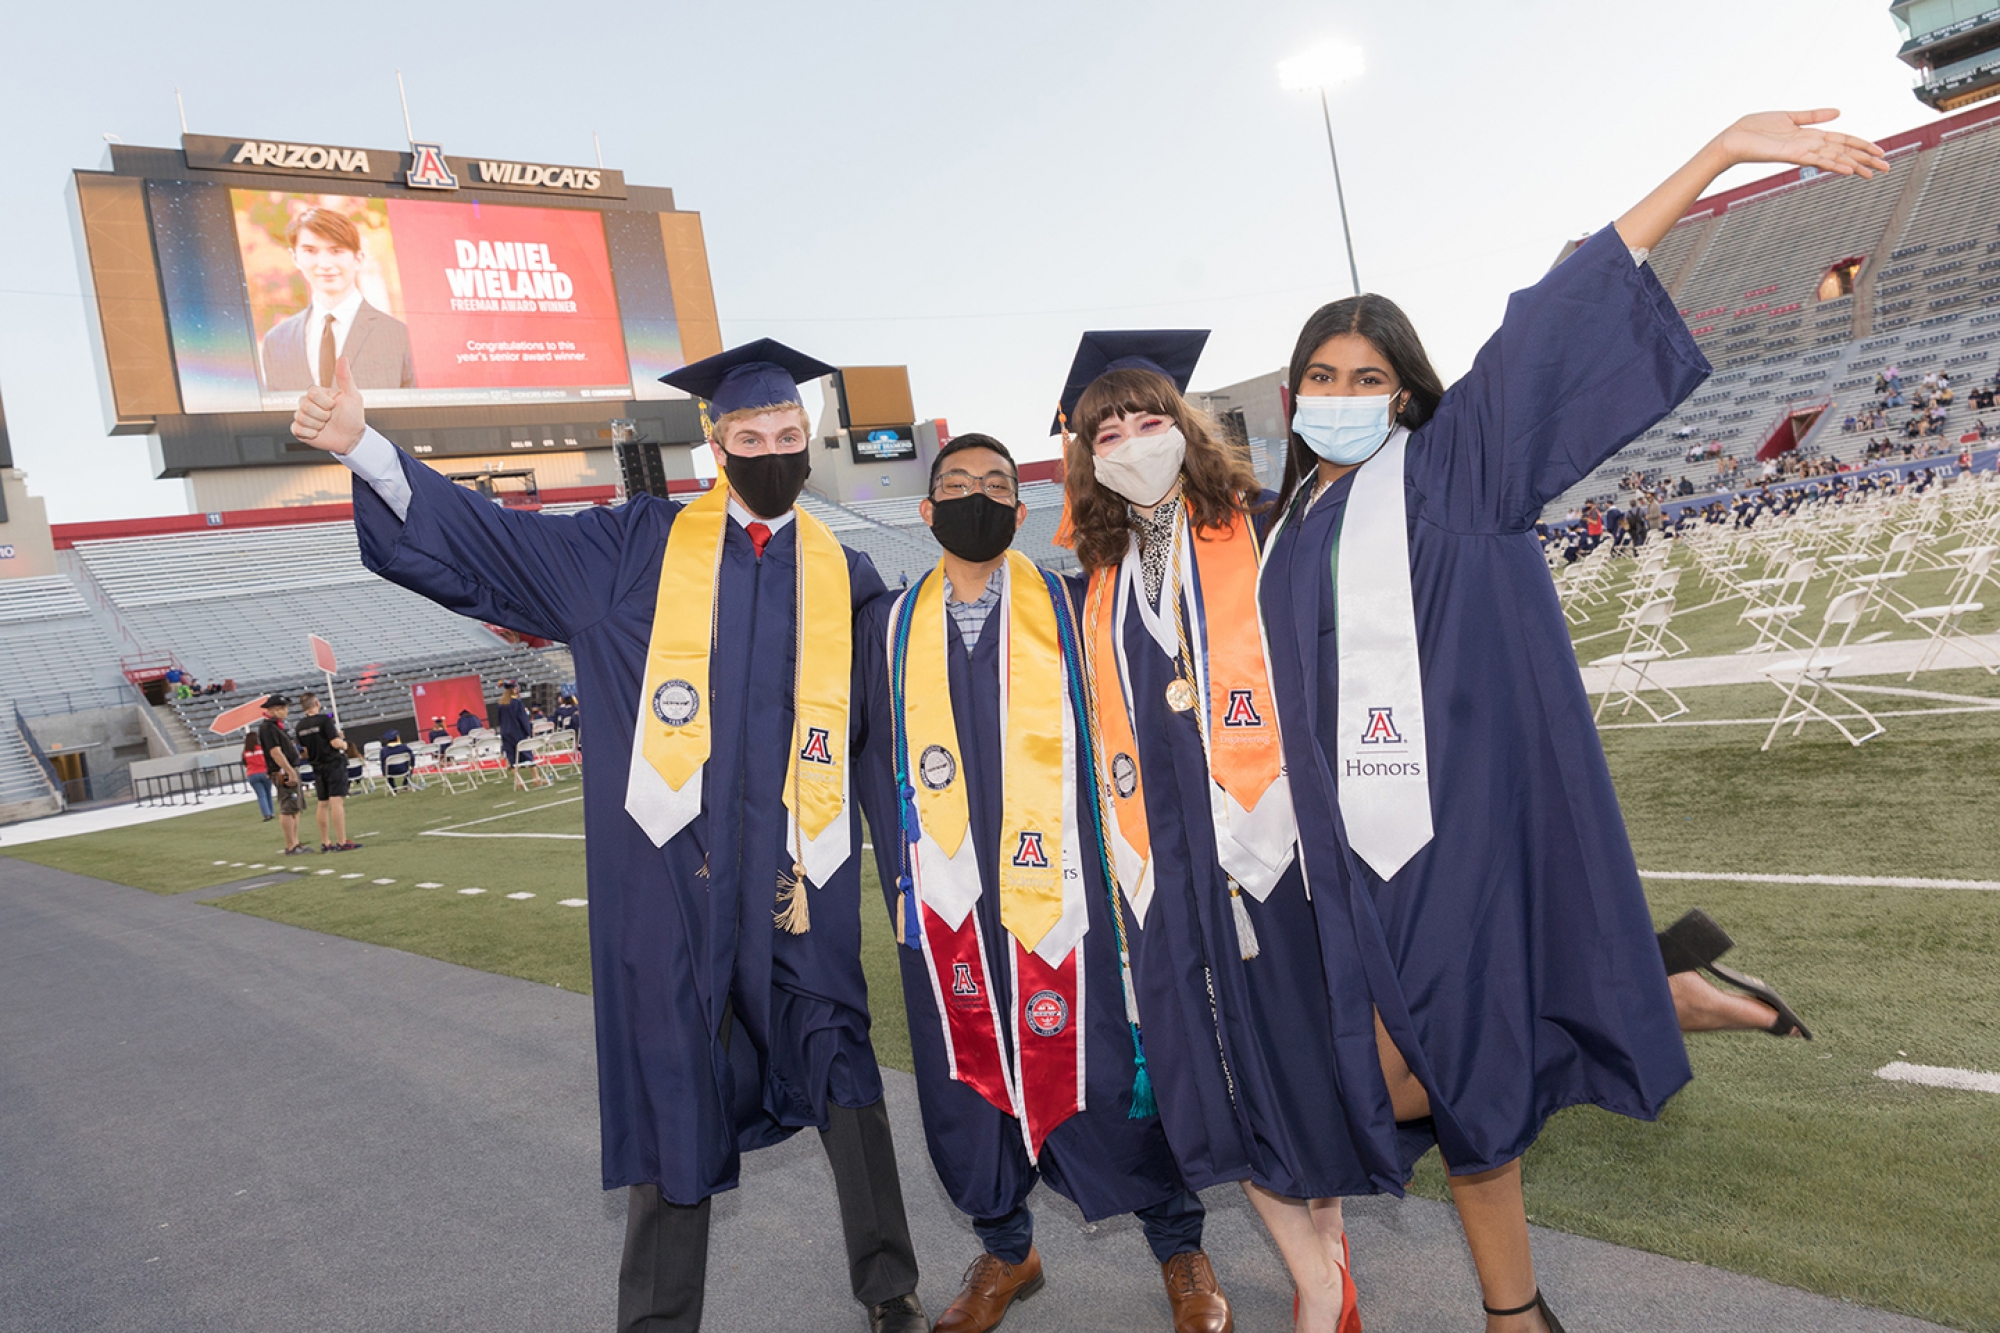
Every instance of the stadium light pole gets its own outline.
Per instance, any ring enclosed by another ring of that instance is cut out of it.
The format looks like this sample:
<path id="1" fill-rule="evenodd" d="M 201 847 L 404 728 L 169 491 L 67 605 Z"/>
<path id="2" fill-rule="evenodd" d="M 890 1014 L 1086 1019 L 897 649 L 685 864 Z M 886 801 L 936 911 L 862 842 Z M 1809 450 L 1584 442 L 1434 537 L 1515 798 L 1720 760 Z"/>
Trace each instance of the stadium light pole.
<path id="1" fill-rule="evenodd" d="M 1327 98 L 1327 88 L 1364 73 L 1364 59 L 1359 48 L 1340 41 L 1327 41 L 1278 64 L 1281 87 L 1289 91 L 1315 90 L 1319 96 L 1336 186 L 1336 192 L 1354 292 L 1357 297 L 1362 291 L 1355 258 Z"/>

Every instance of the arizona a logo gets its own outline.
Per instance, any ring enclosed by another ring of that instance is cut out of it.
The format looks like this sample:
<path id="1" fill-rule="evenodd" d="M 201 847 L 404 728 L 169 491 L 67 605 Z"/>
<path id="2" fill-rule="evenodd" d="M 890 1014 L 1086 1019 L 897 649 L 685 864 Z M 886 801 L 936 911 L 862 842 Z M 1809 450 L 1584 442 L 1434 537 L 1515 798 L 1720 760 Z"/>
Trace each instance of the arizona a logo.
<path id="1" fill-rule="evenodd" d="M 971 971 L 970 965 L 965 962 L 954 962 L 953 967 L 953 978 L 952 993 L 956 996 L 978 996 L 979 989 Z"/>
<path id="2" fill-rule="evenodd" d="M 1253 690 L 1245 688 L 1231 688 L 1229 695 L 1229 700 L 1224 719 L 1225 727 L 1260 727 L 1264 723 L 1253 702 Z"/>
<path id="3" fill-rule="evenodd" d="M 1363 744 L 1404 744 L 1404 739 L 1394 726 L 1391 707 L 1378 707 L 1370 706 L 1369 717 L 1361 740 Z"/>
<path id="4" fill-rule="evenodd" d="M 801 760 L 830 765 L 832 761 L 829 746 L 829 731 L 822 727 L 810 727 L 808 733 L 808 738 L 800 753 Z"/>
<path id="5" fill-rule="evenodd" d="M 412 143 L 413 160 L 405 180 L 410 187 L 446 190 L 455 190 L 459 187 L 455 175 L 450 171 L 439 144 Z"/>
<path id="6" fill-rule="evenodd" d="M 1019 844 L 1011 862 L 1015 867 L 1044 869 L 1048 868 L 1049 863 L 1043 844 L 1043 834 L 1038 831 L 1022 831 L 1019 836 Z"/>

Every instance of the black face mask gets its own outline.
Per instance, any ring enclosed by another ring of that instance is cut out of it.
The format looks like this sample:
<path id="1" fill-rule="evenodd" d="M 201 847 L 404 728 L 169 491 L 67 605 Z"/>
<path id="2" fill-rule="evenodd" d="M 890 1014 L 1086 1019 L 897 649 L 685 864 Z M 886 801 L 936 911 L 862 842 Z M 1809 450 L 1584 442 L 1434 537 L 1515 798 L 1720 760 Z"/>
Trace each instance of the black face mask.
<path id="1" fill-rule="evenodd" d="M 791 453 L 776 453 L 747 456 L 725 453 L 725 472 L 729 485 L 746 507 L 761 518 L 772 519 L 782 516 L 793 507 L 811 471 L 808 451 L 802 449 Z"/>
<path id="2" fill-rule="evenodd" d="M 931 527 L 934 536 L 946 551 L 969 562 L 982 563 L 994 559 L 1009 548 L 1016 530 L 1016 506 L 993 501 L 981 492 L 953 499 L 934 500 Z"/>

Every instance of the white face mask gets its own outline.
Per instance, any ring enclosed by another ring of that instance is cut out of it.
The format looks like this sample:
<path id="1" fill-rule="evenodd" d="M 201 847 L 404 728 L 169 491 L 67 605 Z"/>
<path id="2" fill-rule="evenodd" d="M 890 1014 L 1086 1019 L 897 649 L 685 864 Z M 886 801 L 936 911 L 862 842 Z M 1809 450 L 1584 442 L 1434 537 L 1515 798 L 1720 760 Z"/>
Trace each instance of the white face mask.
<path id="1" fill-rule="evenodd" d="M 1095 479 L 1133 504 L 1143 507 L 1151 507 L 1161 502 L 1172 489 L 1180 474 L 1186 451 L 1185 437 L 1176 426 L 1154 434 L 1129 437 L 1110 453 L 1093 457 Z"/>
<path id="2" fill-rule="evenodd" d="M 1394 394 L 1358 396 L 1298 396 L 1295 404 L 1293 428 L 1317 456 L 1331 463 L 1344 466 L 1363 463 L 1385 444 L 1392 429 L 1390 408 L 1395 398 Z"/>

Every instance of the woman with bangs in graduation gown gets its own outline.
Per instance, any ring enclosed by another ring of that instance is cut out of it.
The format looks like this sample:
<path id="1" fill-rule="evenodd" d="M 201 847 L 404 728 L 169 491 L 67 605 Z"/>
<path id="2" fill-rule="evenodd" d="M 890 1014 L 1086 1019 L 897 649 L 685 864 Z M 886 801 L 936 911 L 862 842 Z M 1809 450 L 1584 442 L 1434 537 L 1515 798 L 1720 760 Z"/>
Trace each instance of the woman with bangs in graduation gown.
<path id="1" fill-rule="evenodd" d="M 1084 335 L 1062 396 L 1068 536 L 1086 573 L 1078 585 L 1112 861 L 1124 900 L 1145 1053 L 1167 1139 L 1191 1187 L 1241 1182 L 1291 1270 L 1305 1316 L 1347 1333 L 1359 1328 L 1358 1297 L 1350 1276 L 1339 1196 L 1397 1187 L 1393 1166 L 1367 1163 L 1349 1133 L 1312 909 L 1293 847 L 1295 832 L 1256 608 L 1258 546 L 1266 503 L 1245 457 L 1183 394 L 1208 334 L 1188 331 L 1095 331 Z M 1373 1033 L 1361 1032 L 1348 1059 L 1373 1058 Z"/>
<path id="2" fill-rule="evenodd" d="M 1645 256 L 1721 171 L 1743 162 L 1791 162 L 1863 176 L 1887 167 L 1873 144 L 1810 128 L 1834 112 L 1756 115 L 1738 122 L 1625 216 L 1579 245 L 1536 285 L 1511 297 L 1504 322 L 1463 379 L 1443 393 L 1413 328 L 1393 303 L 1372 294 L 1327 305 L 1308 322 L 1292 359 L 1293 442 L 1259 588 L 1304 858 L 1342 1062 L 1337 1074 L 1361 1151 L 1376 1174 L 1402 1179 L 1433 1143 L 1441 1150 L 1471 1248 L 1492 1333 L 1559 1328 L 1534 1281 L 1518 1161 L 1553 1111 L 1582 1103 L 1649 1120 L 1691 1076 L 1657 942 L 1560 607 L 1531 530 L 1543 506 L 1674 408 L 1710 371 Z"/>

